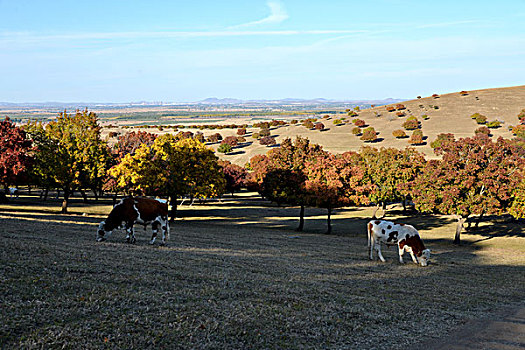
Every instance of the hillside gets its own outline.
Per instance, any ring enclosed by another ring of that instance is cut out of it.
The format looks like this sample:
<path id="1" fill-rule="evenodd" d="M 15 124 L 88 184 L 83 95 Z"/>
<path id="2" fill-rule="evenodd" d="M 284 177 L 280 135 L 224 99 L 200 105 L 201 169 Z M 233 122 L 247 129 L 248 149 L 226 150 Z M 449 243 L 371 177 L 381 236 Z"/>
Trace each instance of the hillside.
<path id="1" fill-rule="evenodd" d="M 391 132 L 402 127 L 403 122 L 411 115 L 416 116 L 421 122 L 423 134 L 427 137 L 426 144 L 416 147 L 431 158 L 435 156 L 430 146 L 430 142 L 440 133 L 453 133 L 457 138 L 472 136 L 479 125 L 470 116 L 476 112 L 485 115 L 488 121 L 498 120 L 503 123 L 499 129 L 492 129 L 493 138 L 500 137 L 511 138 L 512 134 L 508 129 L 508 125 L 516 125 L 518 121 L 517 116 L 520 111 L 525 108 L 525 86 L 475 90 L 470 91 L 464 96 L 457 92 L 440 95 L 436 97 L 430 96 L 403 102 L 405 116 L 401 117 L 395 116 L 398 111 L 388 112 L 386 108 L 391 105 L 395 107 L 397 103 L 363 110 L 359 112 L 357 118 L 362 119 L 370 126 L 374 127 L 381 141 L 367 144 L 377 147 L 390 147 L 403 148 L 408 146 L 408 139 L 396 139 Z M 333 121 L 336 117 L 321 120 L 327 129 L 326 131 L 309 130 L 299 124 L 272 128 L 272 135 L 275 136 L 278 144 L 286 137 L 294 138 L 298 136 L 307 137 L 311 142 L 321 144 L 326 150 L 337 153 L 353 150 L 357 150 L 365 144 L 359 137 L 352 135 L 351 131 L 354 126 L 350 120 L 354 118 L 347 117 L 347 123 L 339 126 L 334 126 Z M 257 132 L 259 128 L 248 128 L 247 144 L 236 149 L 232 154 L 224 155 L 218 154 L 223 158 L 243 166 L 254 155 L 267 152 L 269 148 L 262 146 L 250 136 L 252 132 Z M 224 129 L 219 131 L 223 136 L 236 135 L 236 130 Z M 244 120 L 237 118 L 226 122 L 231 123 L 242 124 Z M 218 130 L 203 130 L 205 137 Z M 422 120 L 421 115 L 429 115 L 427 120 Z M 158 132 L 155 128 L 149 132 Z M 185 129 L 195 132 L 199 130 Z M 218 144 L 211 146 L 216 149 Z M 413 133 L 407 130 L 407 135 Z"/>

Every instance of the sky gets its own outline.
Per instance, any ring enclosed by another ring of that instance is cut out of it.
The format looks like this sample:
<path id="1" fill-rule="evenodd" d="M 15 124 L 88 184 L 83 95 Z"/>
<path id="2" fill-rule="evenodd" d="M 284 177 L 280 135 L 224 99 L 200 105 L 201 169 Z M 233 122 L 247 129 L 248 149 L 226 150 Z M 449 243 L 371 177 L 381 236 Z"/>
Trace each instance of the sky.
<path id="1" fill-rule="evenodd" d="M 209 97 L 249 99 L 324 98 L 336 100 L 406 98 L 464 90 L 521 85 L 525 83 L 525 0 L 474 1 L 332 0 L 234 0 L 230 1 L 144 0 L 0 0 L 0 102 L 68 102 L 195 101 Z"/>

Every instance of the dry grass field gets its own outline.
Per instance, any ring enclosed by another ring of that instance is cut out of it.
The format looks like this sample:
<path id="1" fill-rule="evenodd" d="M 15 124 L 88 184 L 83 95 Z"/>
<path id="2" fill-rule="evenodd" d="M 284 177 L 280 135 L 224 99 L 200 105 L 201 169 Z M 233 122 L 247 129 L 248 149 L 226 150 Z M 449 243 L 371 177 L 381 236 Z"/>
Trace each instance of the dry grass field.
<path id="1" fill-rule="evenodd" d="M 60 215 L 58 201 L 39 202 L 35 197 L 23 196 L 9 205 L 0 205 L 0 348 L 179 348 L 280 349 L 284 348 L 417 349 L 419 344 L 444 336 L 469 320 L 489 317 L 505 305 L 523 305 L 525 289 L 525 226 L 506 218 L 483 221 L 477 231 L 464 233 L 462 246 L 451 245 L 455 222 L 446 216 L 403 216 L 399 210 L 391 210 L 387 217 L 416 225 L 433 254 L 430 267 L 423 268 L 410 263 L 399 265 L 396 249 L 383 249 L 387 263 L 367 260 L 365 224 L 372 213 L 369 208 L 343 208 L 334 215 L 334 234 L 325 236 L 324 210 L 307 209 L 306 232 L 294 232 L 298 208 L 279 208 L 262 200 L 252 193 L 243 193 L 233 198 L 181 207 L 179 219 L 171 225 L 171 240 L 166 247 L 147 245 L 150 233 L 137 226 L 137 245 L 124 244 L 124 232 L 117 232 L 105 243 L 95 243 L 96 226 L 111 209 L 111 201 L 83 204 L 77 198 L 73 202 L 70 215 Z"/>

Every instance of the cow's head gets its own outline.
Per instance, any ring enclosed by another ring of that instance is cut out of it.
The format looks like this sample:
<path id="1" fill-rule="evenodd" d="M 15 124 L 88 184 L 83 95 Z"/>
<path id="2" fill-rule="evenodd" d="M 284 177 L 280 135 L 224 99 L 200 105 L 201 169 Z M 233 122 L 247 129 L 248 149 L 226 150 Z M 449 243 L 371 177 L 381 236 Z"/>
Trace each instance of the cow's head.
<path id="1" fill-rule="evenodd" d="M 422 251 L 422 255 L 419 257 L 418 258 L 420 265 L 423 266 L 423 267 L 428 265 L 430 257 L 430 249 L 425 249 Z"/>
<path id="2" fill-rule="evenodd" d="M 106 231 L 105 227 L 106 223 L 105 221 L 102 221 L 99 225 L 97 233 L 97 237 L 96 241 L 99 242 L 106 240 L 105 235 L 108 234 L 108 235 L 111 234 L 112 231 Z"/>

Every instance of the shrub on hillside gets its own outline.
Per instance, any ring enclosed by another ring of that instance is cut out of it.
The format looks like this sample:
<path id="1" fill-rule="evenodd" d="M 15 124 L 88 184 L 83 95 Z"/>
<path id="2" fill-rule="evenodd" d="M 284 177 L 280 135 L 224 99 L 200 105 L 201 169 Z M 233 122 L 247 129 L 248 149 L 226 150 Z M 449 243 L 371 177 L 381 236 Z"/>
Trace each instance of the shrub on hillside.
<path id="1" fill-rule="evenodd" d="M 222 140 L 221 144 L 227 144 L 231 146 L 232 148 L 237 146 L 238 145 L 238 141 L 236 136 L 228 136 Z"/>
<path id="2" fill-rule="evenodd" d="M 314 126 L 313 122 L 310 120 L 306 120 L 303 122 L 303 126 L 308 129 L 312 129 Z"/>
<path id="3" fill-rule="evenodd" d="M 478 125 L 479 124 L 485 124 L 487 120 L 487 117 L 483 115 L 478 115 L 475 119 Z"/>
<path id="4" fill-rule="evenodd" d="M 405 138 L 407 136 L 404 130 L 401 129 L 397 129 L 392 132 L 392 135 L 397 138 Z"/>
<path id="5" fill-rule="evenodd" d="M 360 119 L 354 119 L 353 121 L 354 125 L 358 127 L 362 127 L 366 125 L 366 122 L 364 120 Z"/>
<path id="6" fill-rule="evenodd" d="M 486 126 L 482 126 L 475 130 L 475 134 L 477 135 L 480 134 L 484 134 L 488 136 L 490 135 L 490 129 Z"/>
<path id="7" fill-rule="evenodd" d="M 262 128 L 259 132 L 259 136 L 263 137 L 270 136 L 271 132 L 270 132 L 269 128 Z"/>
<path id="8" fill-rule="evenodd" d="M 470 119 L 475 119 L 479 116 L 481 116 L 481 114 L 479 113 L 475 113 L 470 116 L 472 118 Z"/>
<path id="9" fill-rule="evenodd" d="M 518 125 L 512 128 L 512 133 L 518 137 L 521 138 L 525 138 L 525 125 Z"/>
<path id="10" fill-rule="evenodd" d="M 397 110 L 404 110 L 406 107 L 402 104 L 397 104 L 396 107 Z"/>
<path id="11" fill-rule="evenodd" d="M 351 132 L 352 132 L 352 134 L 357 136 L 361 135 L 362 131 L 361 128 L 357 127 L 354 127 Z"/>
<path id="12" fill-rule="evenodd" d="M 220 133 L 216 133 L 211 135 L 207 138 L 208 142 L 215 143 L 221 141 L 223 139 L 221 134 Z"/>
<path id="13" fill-rule="evenodd" d="M 337 126 L 342 124 L 343 123 L 341 119 L 335 119 L 334 121 L 333 119 L 333 124 Z"/>
<path id="14" fill-rule="evenodd" d="M 501 127 L 501 122 L 497 120 L 493 120 L 495 121 L 491 121 L 486 124 L 487 127 L 492 129 Z"/>
<path id="15" fill-rule="evenodd" d="M 358 114 L 354 111 L 350 111 L 346 114 L 350 117 L 356 117 Z"/>
<path id="16" fill-rule="evenodd" d="M 401 125 L 407 130 L 414 130 L 419 128 L 419 122 L 416 117 L 410 117 Z"/>
<path id="17" fill-rule="evenodd" d="M 430 117 L 428 115 L 424 114 L 420 116 L 422 117 L 421 118 L 425 120 L 428 120 Z"/>
<path id="18" fill-rule="evenodd" d="M 276 144 L 276 142 L 275 138 L 268 136 L 264 136 L 266 137 L 262 137 L 259 142 L 262 145 L 271 146 Z"/>
<path id="19" fill-rule="evenodd" d="M 420 145 L 424 143 L 423 137 L 423 133 L 420 129 L 414 131 L 408 141 L 411 145 Z"/>
<path id="20" fill-rule="evenodd" d="M 237 135 L 238 135 L 242 136 L 246 134 L 246 128 L 239 128 L 237 131 Z"/>
<path id="21" fill-rule="evenodd" d="M 405 115 L 405 113 L 403 112 L 398 112 L 395 114 L 399 117 L 404 117 Z"/>
<path id="22" fill-rule="evenodd" d="M 260 137 L 259 133 L 253 133 L 252 136 L 252 138 L 257 139 L 261 138 Z"/>
<path id="23" fill-rule="evenodd" d="M 323 123 L 319 122 L 315 124 L 315 129 L 320 131 L 324 130 L 325 127 Z"/>
<path id="24" fill-rule="evenodd" d="M 467 96 L 468 94 L 468 92 L 466 91 L 461 91 L 459 94 L 462 96 Z"/>
<path id="25" fill-rule="evenodd" d="M 395 107 L 391 106 L 387 106 L 386 109 L 388 112 L 392 112 L 395 111 Z"/>
<path id="26" fill-rule="evenodd" d="M 291 121 L 290 124 L 294 125 L 298 123 L 298 120 L 295 120 L 295 119 Z"/>
<path id="27" fill-rule="evenodd" d="M 242 143 L 246 142 L 246 138 L 242 136 L 237 136 L 237 141 L 238 143 Z"/>
<path id="28" fill-rule="evenodd" d="M 436 99 L 440 97 L 439 96 L 438 94 L 433 94 L 432 97 Z"/>
<path id="29" fill-rule="evenodd" d="M 232 146 L 228 144 L 223 143 L 218 147 L 217 151 L 221 153 L 229 153 L 233 150 Z"/>
<path id="30" fill-rule="evenodd" d="M 436 148 L 441 147 L 442 143 L 445 141 L 454 141 L 455 139 L 454 135 L 451 133 L 440 133 L 442 134 L 438 134 L 436 140 L 435 140 L 430 144 L 431 148 Z"/>
<path id="31" fill-rule="evenodd" d="M 376 140 L 377 140 L 377 133 L 373 127 L 366 127 L 368 128 L 364 129 L 363 134 L 360 139 L 366 142 L 372 142 Z"/>

